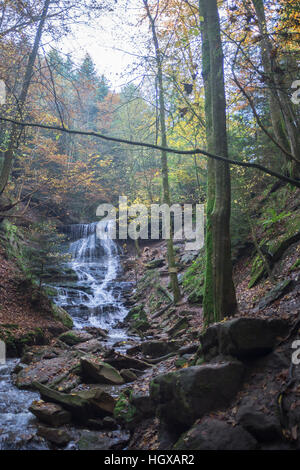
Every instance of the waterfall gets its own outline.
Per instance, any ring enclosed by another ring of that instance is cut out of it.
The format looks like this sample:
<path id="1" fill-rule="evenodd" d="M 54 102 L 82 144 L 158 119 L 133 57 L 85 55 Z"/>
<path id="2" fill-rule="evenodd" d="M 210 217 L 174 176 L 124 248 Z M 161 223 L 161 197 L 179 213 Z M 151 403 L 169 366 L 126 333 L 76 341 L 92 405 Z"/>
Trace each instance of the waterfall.
<path id="1" fill-rule="evenodd" d="M 67 251 L 71 259 L 67 263 L 67 267 L 72 269 L 77 274 L 77 280 L 72 282 L 64 282 L 63 286 L 56 286 L 57 294 L 55 302 L 69 312 L 73 319 L 75 328 L 83 328 L 87 326 L 93 326 L 108 329 L 111 337 L 120 335 L 120 330 L 116 330 L 116 323 L 124 318 L 127 312 L 123 304 L 123 293 L 130 288 L 131 283 L 119 281 L 117 277 L 121 274 L 120 257 L 120 248 L 110 236 L 111 226 L 108 221 L 88 224 L 76 224 L 66 227 L 66 232 L 70 240 Z"/>

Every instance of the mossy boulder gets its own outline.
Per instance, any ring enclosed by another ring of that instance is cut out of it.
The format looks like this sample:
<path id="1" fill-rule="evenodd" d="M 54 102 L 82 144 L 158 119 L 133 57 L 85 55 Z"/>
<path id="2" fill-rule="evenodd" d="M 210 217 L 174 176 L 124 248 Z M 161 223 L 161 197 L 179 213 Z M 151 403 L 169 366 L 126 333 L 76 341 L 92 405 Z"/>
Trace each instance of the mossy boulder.
<path id="1" fill-rule="evenodd" d="M 126 428 L 130 430 L 134 429 L 136 426 L 138 424 L 144 420 L 151 417 L 155 415 L 155 407 L 149 395 L 142 393 L 133 394 L 131 390 L 127 389 L 120 395 L 115 407 L 114 416 L 119 423 Z"/>
<path id="2" fill-rule="evenodd" d="M 71 316 L 61 307 L 53 303 L 51 303 L 52 311 L 54 318 L 62 323 L 66 328 L 71 329 L 73 328 L 73 321 Z"/>
<path id="3" fill-rule="evenodd" d="M 63 341 L 65 343 L 70 346 L 73 346 L 93 339 L 93 337 L 91 334 L 84 331 L 78 330 L 71 330 L 73 331 L 68 331 L 63 333 L 59 336 L 59 340 Z"/>
<path id="4" fill-rule="evenodd" d="M 27 332 L 27 333 L 20 335 L 18 331 L 19 327 L 16 325 L 5 324 L 7 325 L 0 325 L 0 339 L 5 343 L 6 347 L 6 353 L 8 357 L 18 357 L 22 355 L 24 351 L 27 346 L 38 345 L 42 345 L 47 344 L 49 340 L 47 338 L 44 331 L 40 328 L 36 328 Z"/>

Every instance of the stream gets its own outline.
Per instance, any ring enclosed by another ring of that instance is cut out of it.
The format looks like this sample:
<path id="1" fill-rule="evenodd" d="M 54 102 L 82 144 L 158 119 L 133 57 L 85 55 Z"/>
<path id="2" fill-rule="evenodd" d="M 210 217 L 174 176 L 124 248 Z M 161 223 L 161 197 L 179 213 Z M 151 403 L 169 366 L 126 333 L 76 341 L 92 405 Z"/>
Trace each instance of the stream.
<path id="1" fill-rule="evenodd" d="M 122 321 L 127 314 L 127 310 L 124 304 L 124 296 L 132 287 L 132 283 L 119 280 L 122 272 L 120 260 L 120 250 L 118 246 L 109 236 L 110 226 L 108 222 L 102 223 L 97 222 L 89 224 L 76 224 L 65 227 L 65 231 L 68 238 L 64 251 L 70 255 L 65 265 L 71 275 L 50 284 L 56 291 L 54 301 L 71 315 L 76 329 L 82 329 L 89 326 L 102 328 L 108 330 L 108 345 L 125 343 L 128 338 L 126 330 L 117 327 L 118 322 Z M 20 390 L 13 385 L 11 378 L 11 374 L 19 360 L 15 359 L 8 359 L 5 365 L 0 365 L 0 450 L 11 449 L 27 450 L 48 448 L 35 435 L 35 423 L 34 416 L 27 410 L 33 400 L 39 399 L 39 394 L 31 391 Z M 120 350 L 127 347 L 123 346 Z"/>

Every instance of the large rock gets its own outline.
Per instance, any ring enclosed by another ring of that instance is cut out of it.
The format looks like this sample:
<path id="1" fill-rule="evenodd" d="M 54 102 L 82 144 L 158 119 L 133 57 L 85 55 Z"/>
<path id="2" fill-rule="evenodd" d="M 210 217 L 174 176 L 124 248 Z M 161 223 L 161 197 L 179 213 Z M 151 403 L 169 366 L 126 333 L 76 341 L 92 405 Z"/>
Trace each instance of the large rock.
<path id="1" fill-rule="evenodd" d="M 261 412 L 253 410 L 253 407 L 245 405 L 238 410 L 237 416 L 237 422 L 257 439 L 258 441 L 263 442 L 274 441 L 274 440 L 282 438 L 282 434 L 280 425 L 279 421 L 277 417 L 273 415 L 267 415 Z"/>
<path id="2" fill-rule="evenodd" d="M 167 341 L 149 340 L 151 341 L 146 341 L 142 343 L 141 347 L 142 351 L 145 356 L 149 356 L 152 358 L 157 358 L 168 354 L 171 352 L 177 351 L 182 343 L 178 341 Z"/>
<path id="3" fill-rule="evenodd" d="M 78 396 L 88 401 L 90 406 L 91 411 L 96 415 L 102 417 L 109 415 L 113 415 L 114 410 L 116 401 L 110 394 L 98 388 L 77 392 Z"/>
<path id="4" fill-rule="evenodd" d="M 80 433 L 80 437 L 77 444 L 79 450 L 83 450 L 87 451 L 94 450 L 98 450 L 123 449 L 129 441 L 130 435 L 128 432 L 122 431 L 114 431 L 109 433 L 109 435 L 105 435 L 96 431 L 82 430 Z"/>
<path id="5" fill-rule="evenodd" d="M 219 364 L 212 364 L 190 367 L 158 376 L 151 382 L 150 389 L 150 394 L 152 401 L 156 404 L 157 410 L 162 420 L 170 426 L 177 426 L 184 429 L 194 423 L 195 420 L 214 410 L 221 409 L 228 405 L 235 396 L 241 385 L 244 370 L 244 366 L 239 361 L 232 361 Z"/>
<path id="6" fill-rule="evenodd" d="M 200 423 L 195 425 L 186 433 L 181 437 L 174 447 L 175 450 L 254 450 L 257 446 L 256 440 L 245 430 L 240 426 L 233 427 L 225 422 L 211 418 L 204 418 Z"/>
<path id="7" fill-rule="evenodd" d="M 58 392 L 38 383 L 34 383 L 35 387 L 40 393 L 43 399 L 60 405 L 65 409 L 69 411 L 74 419 L 80 422 L 85 422 L 90 418 L 97 416 L 102 417 L 113 414 L 116 400 L 107 393 L 99 388 L 95 388 L 90 390 L 69 394 Z"/>
<path id="8" fill-rule="evenodd" d="M 59 447 L 63 447 L 65 446 L 71 441 L 72 437 L 70 433 L 64 429 L 56 428 L 52 428 L 47 426 L 41 425 L 38 426 L 37 434 L 40 436 L 44 437 L 46 440 Z"/>
<path id="9" fill-rule="evenodd" d="M 105 362 L 115 368 L 119 370 L 125 369 L 129 369 L 144 370 L 152 366 L 146 362 L 140 360 L 129 356 L 116 353 L 112 355 L 105 358 Z"/>
<path id="10" fill-rule="evenodd" d="M 88 341 L 93 339 L 93 336 L 85 331 L 77 330 L 73 330 L 64 333 L 59 336 L 59 339 L 68 345 L 71 346 Z"/>
<path id="11" fill-rule="evenodd" d="M 49 359 L 44 359 L 38 362 L 34 362 L 27 367 L 24 367 L 17 375 L 15 382 L 16 386 L 21 389 L 34 388 L 33 383 L 38 382 L 44 384 L 51 385 L 55 383 L 59 383 L 78 367 L 80 363 L 77 354 L 71 351 L 67 351 L 59 356 Z"/>
<path id="12" fill-rule="evenodd" d="M 128 389 L 120 395 L 116 404 L 114 412 L 114 416 L 119 423 L 124 427 L 131 430 L 135 429 L 138 424 L 151 417 L 155 416 L 155 406 L 150 397 L 150 396 L 142 392 L 134 394 Z"/>
<path id="13" fill-rule="evenodd" d="M 93 383 L 112 384 L 116 385 L 120 385 L 124 383 L 124 381 L 119 372 L 111 365 L 96 358 L 83 357 L 81 360 L 81 369 L 83 377 L 89 381 Z"/>
<path id="14" fill-rule="evenodd" d="M 54 427 L 59 426 L 70 423 L 71 419 L 71 413 L 63 409 L 60 405 L 53 403 L 47 403 L 42 400 L 34 401 L 30 407 L 29 406 L 29 411 L 35 415 L 39 420 Z"/>
<path id="15" fill-rule="evenodd" d="M 207 360 L 219 354 L 233 356 L 242 359 L 257 357 L 267 354 L 272 351 L 278 342 L 278 338 L 283 337 L 287 334 L 289 327 L 288 322 L 280 319 L 266 319 L 242 317 L 230 320 L 226 322 L 217 324 L 210 327 L 200 336 L 200 340 L 202 347 L 202 352 Z"/>

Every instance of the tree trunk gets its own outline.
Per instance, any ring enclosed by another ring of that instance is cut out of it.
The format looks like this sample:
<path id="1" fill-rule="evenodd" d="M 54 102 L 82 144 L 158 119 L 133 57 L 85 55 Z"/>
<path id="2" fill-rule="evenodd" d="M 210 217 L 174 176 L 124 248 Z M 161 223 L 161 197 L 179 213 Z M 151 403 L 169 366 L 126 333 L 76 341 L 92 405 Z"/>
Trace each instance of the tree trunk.
<path id="1" fill-rule="evenodd" d="M 16 119 L 21 119 L 28 93 L 33 73 L 34 64 L 37 56 L 40 43 L 49 7 L 51 0 L 45 0 L 42 15 L 37 30 L 33 47 L 29 56 L 21 91 L 17 105 L 17 112 L 15 116 Z M 14 153 L 17 147 L 19 132 L 19 127 L 12 123 L 7 149 L 4 153 L 4 159 L 0 177 L 0 196 L 3 192 L 8 182 L 12 167 L 14 158 Z"/>
<path id="2" fill-rule="evenodd" d="M 251 0 L 257 16 L 260 33 L 262 38 L 261 43 L 261 53 L 263 68 L 269 84 L 269 100 L 271 121 L 275 136 L 279 143 L 292 154 L 295 160 L 288 159 L 286 165 L 288 167 L 290 176 L 296 178 L 300 178 L 300 149 L 299 126 L 295 123 L 294 114 L 292 108 L 292 104 L 287 93 L 283 88 L 282 77 L 282 73 L 277 73 L 276 69 L 280 70 L 277 63 L 276 58 L 272 59 L 272 44 L 269 36 L 267 27 L 263 0 Z"/>
<path id="3" fill-rule="evenodd" d="M 222 320 L 225 316 L 230 316 L 235 313 L 237 306 L 232 274 L 230 227 L 231 198 L 230 172 L 228 163 L 218 162 L 209 162 L 208 167 L 207 221 L 206 232 L 206 264 L 204 302 L 204 315 L 206 324 Z M 208 147 L 211 152 L 228 158 L 228 153 L 226 123 L 226 106 L 224 82 L 223 57 L 217 1 L 213 0 L 200 0 L 200 13 L 203 18 L 202 27 L 202 50 L 203 74 L 205 89 L 205 105 Z"/>
<path id="4" fill-rule="evenodd" d="M 167 147 L 166 122 L 165 113 L 164 90 L 163 81 L 162 60 L 156 31 L 155 22 L 151 14 L 147 0 L 143 0 L 151 27 L 152 34 L 155 51 L 157 70 L 158 96 L 159 106 L 159 117 L 161 128 L 161 144 L 163 147 Z M 177 303 L 181 298 L 175 261 L 172 228 L 170 231 L 170 237 L 167 241 L 167 249 L 168 265 L 171 284 L 174 299 L 174 303 Z M 163 186 L 163 195 L 164 203 L 170 205 L 170 197 L 168 173 L 168 165 L 167 152 L 161 150 L 161 163 Z"/>

